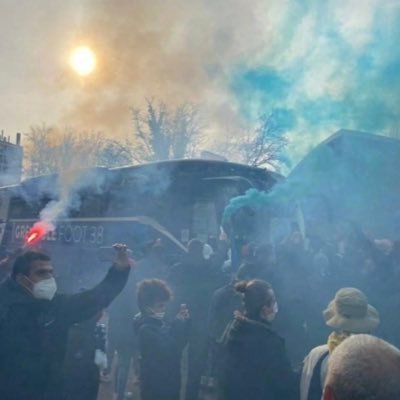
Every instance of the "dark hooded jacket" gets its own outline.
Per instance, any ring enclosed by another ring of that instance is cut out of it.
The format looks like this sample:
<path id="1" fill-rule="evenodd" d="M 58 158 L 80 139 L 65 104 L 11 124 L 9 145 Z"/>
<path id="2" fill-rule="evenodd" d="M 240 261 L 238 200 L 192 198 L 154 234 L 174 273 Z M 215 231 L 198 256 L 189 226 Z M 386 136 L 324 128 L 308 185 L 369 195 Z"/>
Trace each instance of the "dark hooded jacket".
<path id="1" fill-rule="evenodd" d="M 145 400 L 178 400 L 181 386 L 181 362 L 182 352 L 187 342 L 190 321 L 174 320 L 171 325 L 167 324 L 162 320 L 149 316 L 142 316 L 139 314 L 135 319 L 134 326 L 139 340 L 140 364 L 141 399 Z"/>
<path id="2" fill-rule="evenodd" d="M 111 268 L 103 281 L 91 290 L 70 296 L 56 295 L 53 300 L 39 300 L 30 295 L 26 290 L 12 279 L 5 281 L 0 287 L 0 400 L 63 400 L 63 367 L 68 331 L 73 324 L 90 318 L 109 305 L 122 289 L 127 281 L 129 270 L 119 270 Z"/>
<path id="3" fill-rule="evenodd" d="M 224 359 L 221 379 L 223 399 L 228 400 L 289 400 L 296 399 L 297 387 L 295 377 L 288 360 L 283 339 L 275 333 L 267 322 L 245 319 L 232 321 L 227 327 L 222 339 Z"/>

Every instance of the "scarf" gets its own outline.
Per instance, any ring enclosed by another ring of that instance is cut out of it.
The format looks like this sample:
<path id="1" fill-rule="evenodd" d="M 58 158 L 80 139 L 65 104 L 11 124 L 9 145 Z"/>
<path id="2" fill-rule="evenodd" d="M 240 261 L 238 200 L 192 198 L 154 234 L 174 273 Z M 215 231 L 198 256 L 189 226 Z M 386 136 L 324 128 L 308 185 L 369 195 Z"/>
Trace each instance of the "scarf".
<path id="1" fill-rule="evenodd" d="M 336 349 L 337 345 L 338 346 L 346 339 L 351 336 L 351 333 L 343 333 L 332 332 L 328 338 L 328 342 L 327 342 L 330 354 L 331 353 Z"/>

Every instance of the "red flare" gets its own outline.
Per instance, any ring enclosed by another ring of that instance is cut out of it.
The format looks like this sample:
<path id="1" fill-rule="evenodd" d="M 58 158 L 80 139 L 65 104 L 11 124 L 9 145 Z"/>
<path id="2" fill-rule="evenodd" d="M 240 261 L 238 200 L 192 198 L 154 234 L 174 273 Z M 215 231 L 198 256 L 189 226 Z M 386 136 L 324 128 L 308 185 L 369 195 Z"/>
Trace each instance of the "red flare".
<path id="1" fill-rule="evenodd" d="M 29 244 L 35 241 L 35 239 L 37 239 L 39 235 L 37 232 L 33 232 L 27 237 L 26 241 L 28 245 Z"/>
<path id="2" fill-rule="evenodd" d="M 31 246 L 39 242 L 42 238 L 48 231 L 48 230 L 45 224 L 38 222 L 29 230 L 25 237 L 25 245 Z"/>

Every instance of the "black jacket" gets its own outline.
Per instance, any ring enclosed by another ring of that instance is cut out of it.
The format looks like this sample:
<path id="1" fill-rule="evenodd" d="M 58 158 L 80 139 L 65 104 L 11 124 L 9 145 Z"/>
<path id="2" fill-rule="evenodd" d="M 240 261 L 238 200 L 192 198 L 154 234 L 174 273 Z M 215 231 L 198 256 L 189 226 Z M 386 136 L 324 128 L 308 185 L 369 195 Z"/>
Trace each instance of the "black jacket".
<path id="1" fill-rule="evenodd" d="M 140 365 L 141 398 L 144 400 L 178 400 L 181 386 L 181 362 L 182 352 L 187 342 L 189 325 L 189 321 L 176 320 L 170 325 L 166 324 L 161 320 L 151 317 L 143 317 L 135 321 L 136 328 L 139 339 Z"/>
<path id="2" fill-rule="evenodd" d="M 224 354 L 224 359 L 222 375 L 222 384 L 223 398 L 227 400 L 291 400 L 296 398 L 297 387 L 294 373 L 292 371 L 286 353 L 283 339 L 274 332 L 268 323 L 246 319 L 244 320 L 234 320 L 227 328 L 222 339 L 222 343 Z"/>
<path id="3" fill-rule="evenodd" d="M 243 307 L 243 301 L 241 295 L 236 291 L 234 286 L 236 282 L 233 282 L 216 290 L 212 297 L 209 318 L 209 329 L 210 337 L 215 340 L 219 340 L 223 334 L 227 326 L 231 321 L 235 310 L 242 311 Z"/>
<path id="4" fill-rule="evenodd" d="M 99 314 L 94 317 L 81 323 L 74 324 L 69 331 L 67 348 L 65 357 L 64 370 L 64 382 L 65 396 L 66 400 L 96 400 L 98 396 L 99 380 L 99 368 L 95 363 L 95 354 L 100 345 L 103 352 L 105 349 L 105 343 L 98 343 L 106 341 L 105 328 L 97 324 Z M 103 337 L 98 341 L 100 331 Z"/>
<path id="5" fill-rule="evenodd" d="M 63 363 L 67 341 L 68 329 L 75 323 L 88 319 L 107 306 L 118 294 L 124 286 L 128 277 L 129 270 L 120 271 L 112 267 L 103 281 L 91 290 L 71 296 L 56 295 L 52 301 L 35 299 L 27 291 L 14 281 L 10 279 L 4 282 L 0 287 L 0 400 L 61 400 L 63 388 Z"/>
<path id="6" fill-rule="evenodd" d="M 174 290 L 174 303 L 173 308 L 176 313 L 180 304 L 186 304 L 189 308 L 192 321 L 191 324 L 191 337 L 196 336 L 208 337 L 208 324 L 210 305 L 212 296 L 216 289 L 221 287 L 225 282 L 225 278 L 218 267 L 211 262 L 206 260 L 198 261 L 194 261 L 187 258 L 185 261 L 174 266 L 170 275 L 170 281 Z"/>

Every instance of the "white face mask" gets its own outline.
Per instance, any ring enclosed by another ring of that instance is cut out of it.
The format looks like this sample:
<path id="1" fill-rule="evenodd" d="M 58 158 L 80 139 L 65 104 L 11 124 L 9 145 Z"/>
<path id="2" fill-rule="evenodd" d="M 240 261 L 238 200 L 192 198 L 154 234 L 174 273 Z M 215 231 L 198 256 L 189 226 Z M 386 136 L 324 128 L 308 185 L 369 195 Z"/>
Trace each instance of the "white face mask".
<path id="1" fill-rule="evenodd" d="M 205 260 L 209 260 L 214 253 L 214 252 L 211 246 L 207 244 L 204 244 L 203 249 L 203 256 Z"/>
<path id="2" fill-rule="evenodd" d="M 278 304 L 276 301 L 273 306 L 273 310 L 272 313 L 267 316 L 266 319 L 268 322 L 272 322 L 275 318 L 278 312 Z"/>
<path id="3" fill-rule="evenodd" d="M 163 320 L 165 316 L 165 312 L 156 312 L 158 313 L 153 313 L 152 317 L 153 315 L 153 317 L 158 319 Z"/>
<path id="4" fill-rule="evenodd" d="M 47 278 L 49 279 L 42 280 L 38 282 L 33 285 L 32 293 L 34 297 L 38 299 L 51 300 L 53 299 L 57 290 L 57 286 L 56 282 L 54 278 Z"/>

